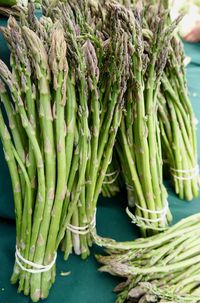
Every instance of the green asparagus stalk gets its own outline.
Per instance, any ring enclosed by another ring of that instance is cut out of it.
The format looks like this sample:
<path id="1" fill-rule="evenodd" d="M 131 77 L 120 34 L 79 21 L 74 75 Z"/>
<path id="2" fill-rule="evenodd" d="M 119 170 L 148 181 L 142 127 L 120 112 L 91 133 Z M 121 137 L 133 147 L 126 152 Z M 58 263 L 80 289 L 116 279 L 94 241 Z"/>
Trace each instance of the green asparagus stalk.
<path id="1" fill-rule="evenodd" d="M 60 219 L 62 208 L 62 203 L 63 203 L 66 191 L 66 168 L 65 145 L 65 137 L 66 133 L 65 120 L 66 91 L 66 83 L 68 74 L 68 68 L 66 58 L 66 45 L 64 40 L 64 36 L 62 27 L 58 24 L 53 31 L 52 36 L 52 41 L 49 58 L 49 63 L 53 76 L 53 82 L 55 94 L 54 98 L 55 106 L 55 118 L 54 116 L 55 124 L 55 130 L 57 158 L 57 181 L 55 194 L 55 198 L 53 206 L 49 211 L 49 220 L 51 220 L 48 233 L 48 237 L 45 254 L 44 262 L 48 264 L 53 259 L 56 249 L 55 245 L 56 241 L 56 236 L 58 232 Z M 47 298 L 49 289 L 48 283 L 51 278 L 51 272 L 43 273 L 42 280 L 42 285 L 44 285 L 42 292 L 43 296 Z M 46 233 L 48 229 L 47 226 L 45 226 Z M 53 137 L 53 129 L 52 131 L 52 139 Z M 46 235 L 47 238 L 47 232 Z"/>
<path id="2" fill-rule="evenodd" d="M 17 164 L 14 155 L 12 151 L 12 145 L 9 133 L 4 123 L 3 117 L 1 112 L 0 121 L 0 129 L 1 137 L 3 144 L 5 156 L 6 161 L 7 161 L 10 172 L 12 184 L 14 191 L 13 193 L 14 197 L 15 206 L 16 222 L 16 239 L 17 245 L 19 245 L 20 239 L 21 228 L 22 216 L 22 209 L 23 205 L 21 188 L 20 183 L 20 178 L 19 176 Z M 14 131 L 13 118 L 13 113 L 9 106 L 10 104 L 9 105 L 10 100 L 3 82 L 0 79 L 0 97 L 1 101 L 3 101 L 4 106 L 8 105 L 9 120 L 9 124 L 13 126 L 12 130 Z"/>

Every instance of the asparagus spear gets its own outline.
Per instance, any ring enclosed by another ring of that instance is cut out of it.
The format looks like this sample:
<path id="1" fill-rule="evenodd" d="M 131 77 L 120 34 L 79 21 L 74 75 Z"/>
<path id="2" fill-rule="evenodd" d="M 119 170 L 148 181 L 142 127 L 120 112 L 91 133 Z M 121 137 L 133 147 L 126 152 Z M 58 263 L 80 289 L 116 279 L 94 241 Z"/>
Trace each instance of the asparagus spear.
<path id="1" fill-rule="evenodd" d="M 53 206 L 50 210 L 49 215 L 51 222 L 49 229 L 45 225 L 46 234 L 46 238 L 48 233 L 48 238 L 46 246 L 44 262 L 49 264 L 52 260 L 56 251 L 56 236 L 58 232 L 60 219 L 62 210 L 62 204 L 64 200 L 66 192 L 66 163 L 65 140 L 66 133 L 65 116 L 66 94 L 66 85 L 68 74 L 68 67 L 66 57 L 66 45 L 64 39 L 64 35 L 63 30 L 60 24 L 58 24 L 53 31 L 52 36 L 52 41 L 49 58 L 49 62 L 53 76 L 53 80 L 55 95 L 54 100 L 56 109 L 55 113 L 55 130 L 57 158 L 57 182 L 56 187 L 55 198 Z M 51 278 L 51 272 L 43 273 L 42 280 L 42 293 L 43 297 L 47 297 L 49 289 L 48 283 Z"/>
<path id="2" fill-rule="evenodd" d="M 5 156 L 6 161 L 7 161 L 11 177 L 12 184 L 14 191 L 15 212 L 16 216 L 16 241 L 18 246 L 20 242 L 21 225 L 22 219 L 22 209 L 23 205 L 21 188 L 20 181 L 17 164 L 14 156 L 12 150 L 12 146 L 10 136 L 6 126 L 5 127 L 4 120 L 1 112 L 0 114 L 0 129 L 1 137 L 3 144 Z M 10 125 L 13 125 L 12 129 L 14 132 L 13 118 L 13 114 L 12 109 L 11 111 L 9 105 L 10 100 L 5 87 L 4 83 L 0 79 L 0 99 L 4 102 L 4 106 L 8 105 L 8 111 L 9 117 L 8 115 Z"/>

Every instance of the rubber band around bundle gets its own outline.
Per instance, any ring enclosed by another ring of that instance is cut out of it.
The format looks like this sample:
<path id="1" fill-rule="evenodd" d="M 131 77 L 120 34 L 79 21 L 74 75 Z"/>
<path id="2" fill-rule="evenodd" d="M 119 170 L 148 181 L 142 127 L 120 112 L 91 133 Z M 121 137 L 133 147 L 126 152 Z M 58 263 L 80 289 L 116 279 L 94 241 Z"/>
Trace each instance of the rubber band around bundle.
<path id="1" fill-rule="evenodd" d="M 172 172 L 172 174 L 175 179 L 182 180 L 191 180 L 198 176 L 199 172 L 199 166 L 197 165 L 196 167 L 188 170 L 180 170 L 172 168 L 170 168 Z M 176 173 L 184 174 L 182 175 L 184 176 L 178 176 Z M 193 175 L 185 176 L 184 175 L 186 174 L 190 174 L 190 173 Z"/>
<path id="2" fill-rule="evenodd" d="M 110 176 L 115 175 L 113 174 L 115 173 L 116 174 L 112 180 L 104 181 L 103 184 L 113 184 L 116 180 L 119 175 L 119 171 L 116 171 L 110 174 Z M 109 176 L 108 174 L 104 176 Z"/>
<path id="3" fill-rule="evenodd" d="M 32 262 L 24 258 L 21 254 L 19 250 L 16 245 L 16 247 L 15 258 L 16 262 L 20 268 L 24 271 L 35 274 L 49 271 L 54 265 L 56 261 L 57 255 L 57 253 L 56 252 L 54 258 L 51 263 L 47 265 L 43 265 Z M 21 263 L 23 263 L 31 267 L 33 268 L 27 268 Z"/>
<path id="4" fill-rule="evenodd" d="M 77 226 L 70 224 L 67 225 L 67 229 L 73 233 L 79 235 L 87 235 L 91 230 L 95 229 L 96 225 L 96 211 L 95 209 L 95 213 L 93 218 L 91 222 L 88 224 L 84 226 Z"/>
<path id="5" fill-rule="evenodd" d="M 106 177 L 112 176 L 120 172 L 118 171 L 120 170 L 115 170 L 114 172 L 108 173 L 105 174 Z"/>
<path id="6" fill-rule="evenodd" d="M 155 219 L 145 218 L 139 216 L 135 216 L 140 220 L 141 220 L 145 222 L 151 223 L 162 222 L 166 217 L 169 207 L 168 201 L 166 201 L 164 208 L 160 210 L 155 210 L 155 211 L 147 209 L 144 208 L 135 203 L 135 206 L 139 209 L 150 214 L 160 215 L 160 217 Z"/>

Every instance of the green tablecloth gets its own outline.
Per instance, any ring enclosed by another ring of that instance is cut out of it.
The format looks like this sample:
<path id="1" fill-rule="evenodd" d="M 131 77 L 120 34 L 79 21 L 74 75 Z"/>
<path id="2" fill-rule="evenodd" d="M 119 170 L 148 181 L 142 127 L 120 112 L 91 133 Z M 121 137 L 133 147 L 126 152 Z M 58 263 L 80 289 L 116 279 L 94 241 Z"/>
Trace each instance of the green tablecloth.
<path id="1" fill-rule="evenodd" d="M 98 265 L 94 257 L 94 253 L 98 252 L 99 248 L 94 247 L 91 253 L 91 257 L 86 261 L 82 261 L 79 257 L 72 255 L 67 262 L 63 261 L 62 253 L 59 253 L 57 261 L 57 277 L 56 282 L 52 288 L 50 295 L 46 302 L 51 303 L 55 303 L 59 302 L 66 303 L 92 303 L 96 301 L 98 303 L 110 303 L 114 302 L 115 296 L 112 292 L 112 288 L 116 285 L 119 279 L 97 271 Z M 29 298 L 17 293 L 17 287 L 9 284 L 9 279 L 11 274 L 14 261 L 15 243 L 15 228 L 14 221 L 10 220 L 14 217 L 13 206 L 12 191 L 8 171 L 3 157 L 2 146 L 0 146 L 0 218 L 0 256 L 0 303 L 26 303 L 31 302 Z M 125 203 L 123 195 L 119 195 L 112 199 L 106 199 L 100 198 L 97 216 L 97 229 L 99 234 L 103 236 L 111 237 L 117 240 L 129 240 L 138 236 L 138 231 L 136 227 L 131 224 L 125 213 Z M 192 57 L 192 61 L 188 68 L 188 75 L 189 87 L 194 110 L 198 119 L 200 119 L 200 87 L 199 83 L 200 67 L 200 44 L 193 45 L 185 44 L 186 54 Z M 175 196 L 168 183 L 166 182 L 169 192 L 169 202 L 174 218 L 174 222 L 178 221 L 182 218 L 200 211 L 200 199 L 191 202 L 181 201 Z M 7 47 L 0 36 L 0 58 L 8 62 L 9 58 L 9 53 Z M 70 271 L 72 275 L 64 277 L 60 275 L 61 271 L 67 272 Z M 200 153 L 200 133 L 198 129 L 198 149 Z M 0 25 L 3 25 L 4 20 L 0 20 Z"/>

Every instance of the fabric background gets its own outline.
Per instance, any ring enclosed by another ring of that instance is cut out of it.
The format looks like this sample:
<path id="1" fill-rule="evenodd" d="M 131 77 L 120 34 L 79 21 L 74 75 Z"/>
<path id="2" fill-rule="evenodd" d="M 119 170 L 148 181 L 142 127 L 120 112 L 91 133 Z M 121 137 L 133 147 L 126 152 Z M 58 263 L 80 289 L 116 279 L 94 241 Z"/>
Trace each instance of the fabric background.
<path id="1" fill-rule="evenodd" d="M 102 250 L 94 246 L 91 252 L 91 256 L 84 262 L 77 256 L 72 255 L 67 262 L 63 260 L 62 254 L 58 253 L 57 266 L 57 278 L 55 283 L 51 290 L 49 297 L 45 302 L 52 303 L 95 303 L 113 303 L 115 300 L 115 294 L 111 293 L 113 288 L 120 280 L 107 274 L 104 274 L 97 271 L 99 265 L 95 259 L 94 254 Z M 15 242 L 15 234 L 14 213 L 12 192 L 9 174 L 3 155 L 2 147 L 0 144 L 0 303 L 27 303 L 32 301 L 29 298 L 17 293 L 17 287 L 10 284 L 9 280 L 11 275 L 14 262 Z M 111 199 L 107 199 L 100 197 L 98 206 L 97 217 L 97 226 L 98 234 L 102 236 L 109 237 L 122 241 L 134 239 L 139 236 L 138 228 L 131 224 L 125 212 L 125 196 L 121 194 Z M 187 67 L 189 89 L 194 110 L 197 118 L 200 119 L 200 85 L 199 81 L 200 71 L 200 44 L 185 44 L 186 54 L 192 58 L 192 63 Z M 170 183 L 166 182 L 169 193 L 169 202 L 174 218 L 174 223 L 185 217 L 195 213 L 200 212 L 200 198 L 191 202 L 182 201 L 177 198 L 170 187 Z M 0 58 L 7 63 L 9 62 L 9 52 L 5 42 L 0 34 Z M 66 272 L 70 271 L 71 275 L 64 277 L 60 275 L 61 271 Z M 200 132 L 198 128 L 198 149 L 200 153 Z M 6 19 L 0 19 L 0 26 L 6 25 Z"/>

